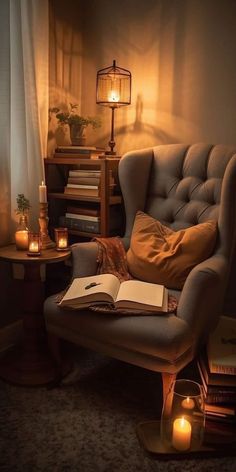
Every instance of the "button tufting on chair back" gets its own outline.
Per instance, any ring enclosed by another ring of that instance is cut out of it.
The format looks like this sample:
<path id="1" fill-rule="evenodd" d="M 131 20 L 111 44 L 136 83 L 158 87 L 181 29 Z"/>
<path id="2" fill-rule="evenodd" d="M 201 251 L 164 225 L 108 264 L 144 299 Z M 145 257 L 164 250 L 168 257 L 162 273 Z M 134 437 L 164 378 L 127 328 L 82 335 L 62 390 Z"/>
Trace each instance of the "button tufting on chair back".
<path id="1" fill-rule="evenodd" d="M 119 169 L 120 178 L 126 211 L 126 231 L 125 238 L 129 238 L 131 233 L 135 214 L 137 210 L 142 210 L 171 228 L 177 230 L 201 223 L 211 219 L 219 220 L 220 215 L 221 193 L 223 180 L 227 166 L 232 157 L 236 152 L 236 147 L 230 146 L 199 143 L 191 145 L 180 144 L 160 145 L 152 148 L 127 153 L 121 161 Z"/>
<path id="2" fill-rule="evenodd" d="M 210 219 L 218 219 L 219 213 L 219 206 L 222 182 L 223 175 L 228 162 L 232 155 L 229 151 L 229 147 L 219 146 L 213 146 L 205 144 L 198 144 L 188 147 L 183 145 L 175 146 L 160 146 L 153 148 L 153 152 L 154 156 L 151 168 L 145 208 L 146 212 L 174 229 L 178 229 L 198 224 Z"/>

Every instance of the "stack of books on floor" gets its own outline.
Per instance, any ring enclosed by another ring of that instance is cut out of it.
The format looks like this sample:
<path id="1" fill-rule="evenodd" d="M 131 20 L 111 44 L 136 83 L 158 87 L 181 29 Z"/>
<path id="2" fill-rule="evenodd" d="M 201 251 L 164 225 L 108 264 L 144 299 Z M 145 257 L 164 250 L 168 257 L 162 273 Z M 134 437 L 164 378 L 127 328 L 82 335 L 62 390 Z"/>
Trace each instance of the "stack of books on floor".
<path id="1" fill-rule="evenodd" d="M 84 196 L 95 197 L 99 197 L 101 188 L 101 170 L 81 169 L 77 169 L 75 170 L 69 170 L 69 174 L 67 184 L 64 189 L 64 193 L 70 195 Z M 112 171 L 110 171 L 109 176 L 109 191 L 112 195 L 115 186 L 114 179 L 112 175 Z"/>
<path id="2" fill-rule="evenodd" d="M 71 158 L 92 159 L 96 159 L 100 157 L 105 157 L 105 150 L 106 149 L 93 146 L 59 146 L 55 149 L 54 156 L 55 157 Z"/>
<path id="3" fill-rule="evenodd" d="M 206 418 L 209 422 L 224 425 L 236 427 L 236 319 L 222 316 L 216 329 L 210 336 L 206 349 L 200 355 L 198 359 L 198 367 L 205 395 L 205 406 Z"/>

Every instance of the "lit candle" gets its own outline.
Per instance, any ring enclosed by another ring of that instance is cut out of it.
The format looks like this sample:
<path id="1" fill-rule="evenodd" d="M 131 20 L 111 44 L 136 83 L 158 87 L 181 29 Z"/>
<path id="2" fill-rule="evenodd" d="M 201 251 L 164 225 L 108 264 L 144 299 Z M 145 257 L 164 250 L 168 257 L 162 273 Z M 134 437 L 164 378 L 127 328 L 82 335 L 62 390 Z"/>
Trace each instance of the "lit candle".
<path id="1" fill-rule="evenodd" d="M 185 398 L 182 402 L 182 404 L 181 404 L 183 408 L 191 410 L 192 409 L 195 407 L 195 403 L 193 399 L 189 397 Z"/>
<path id="2" fill-rule="evenodd" d="M 119 94 L 115 91 L 111 91 L 109 95 L 108 100 L 110 102 L 118 102 L 120 97 L 119 98 Z"/>
<path id="3" fill-rule="evenodd" d="M 15 232 L 15 238 L 16 248 L 20 250 L 27 250 L 28 248 L 28 231 L 26 230 L 20 230 Z"/>
<path id="4" fill-rule="evenodd" d="M 32 241 L 31 243 L 30 241 L 29 248 L 29 252 L 36 253 L 40 252 L 39 251 L 39 245 L 38 241 Z"/>
<path id="5" fill-rule="evenodd" d="M 39 202 L 42 203 L 47 203 L 47 188 L 45 184 L 44 185 L 44 181 L 42 181 L 42 183 L 39 187 Z"/>
<path id="6" fill-rule="evenodd" d="M 180 451 L 184 451 L 189 449 L 190 448 L 191 438 L 192 428 L 190 422 L 183 417 L 182 418 L 178 418 L 174 421 L 173 426 L 172 444 L 174 448 Z"/>
<path id="7" fill-rule="evenodd" d="M 56 228 L 54 229 L 55 235 L 56 247 L 58 251 L 62 250 L 66 250 L 68 246 L 68 229 L 66 228 Z"/>
<path id="8" fill-rule="evenodd" d="M 62 249 L 63 248 L 67 248 L 67 238 L 61 237 L 59 237 L 58 243 L 58 247 Z"/>

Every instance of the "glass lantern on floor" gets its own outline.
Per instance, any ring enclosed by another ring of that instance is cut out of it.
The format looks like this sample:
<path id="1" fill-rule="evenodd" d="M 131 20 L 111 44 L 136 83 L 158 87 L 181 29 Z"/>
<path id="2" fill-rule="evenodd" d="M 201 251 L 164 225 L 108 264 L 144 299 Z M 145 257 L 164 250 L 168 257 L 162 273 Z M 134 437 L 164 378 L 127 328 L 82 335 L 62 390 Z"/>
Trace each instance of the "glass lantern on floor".
<path id="1" fill-rule="evenodd" d="M 163 444 L 168 450 L 178 452 L 185 452 L 196 451 L 200 449 L 204 438 L 205 421 L 204 400 L 204 396 L 202 386 L 191 380 L 180 379 L 173 382 L 173 383 L 164 401 L 161 422 L 161 439 Z"/>

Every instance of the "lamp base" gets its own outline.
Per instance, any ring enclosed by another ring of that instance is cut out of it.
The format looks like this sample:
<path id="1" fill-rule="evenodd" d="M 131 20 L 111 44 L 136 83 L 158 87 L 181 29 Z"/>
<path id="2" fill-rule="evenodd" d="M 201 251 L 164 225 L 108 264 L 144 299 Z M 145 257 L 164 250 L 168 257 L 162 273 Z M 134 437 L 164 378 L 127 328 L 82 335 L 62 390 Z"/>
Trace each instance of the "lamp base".
<path id="1" fill-rule="evenodd" d="M 105 155 L 116 156 L 116 152 L 114 151 L 105 151 Z"/>

